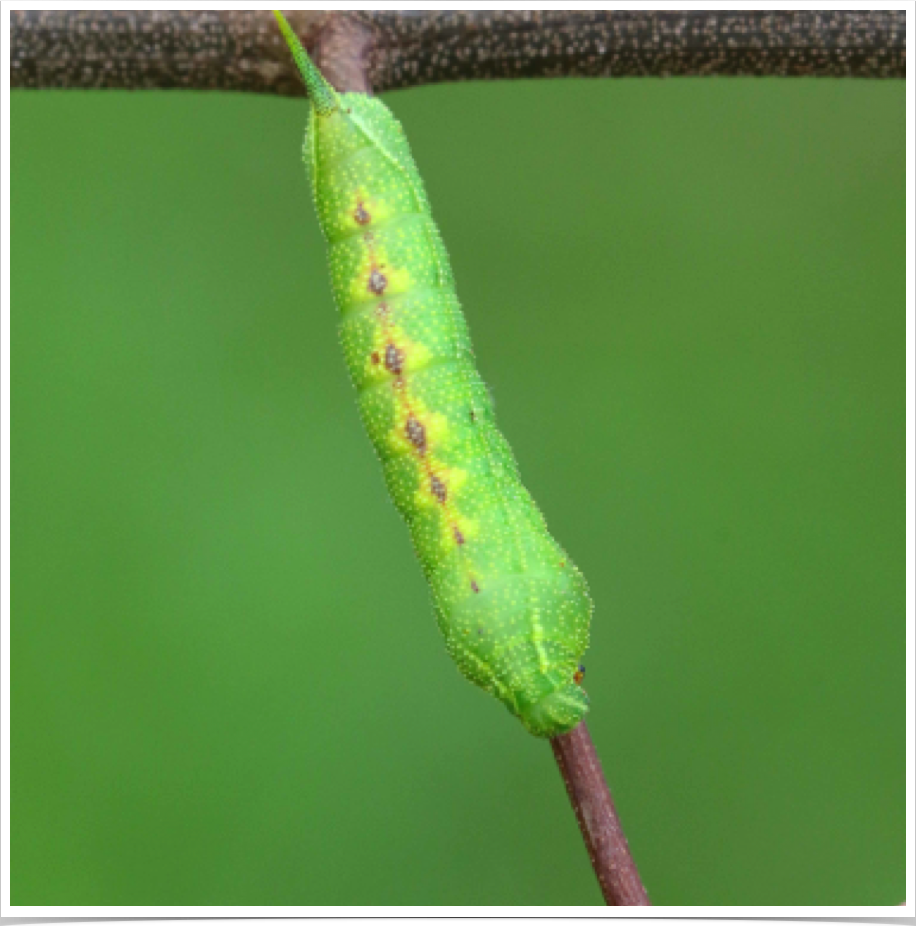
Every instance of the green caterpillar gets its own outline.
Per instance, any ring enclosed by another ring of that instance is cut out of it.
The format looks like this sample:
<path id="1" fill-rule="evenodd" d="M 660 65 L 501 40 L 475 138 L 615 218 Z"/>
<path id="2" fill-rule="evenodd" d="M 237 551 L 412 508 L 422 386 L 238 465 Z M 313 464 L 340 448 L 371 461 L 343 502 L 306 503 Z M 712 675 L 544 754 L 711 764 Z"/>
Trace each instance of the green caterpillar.
<path id="1" fill-rule="evenodd" d="M 341 319 L 341 341 L 365 426 L 380 458 L 391 497 L 407 523 L 432 594 L 436 615 L 448 649 L 463 675 L 501 700 L 533 735 L 553 737 L 575 728 L 589 709 L 578 661 L 587 647 L 592 606 L 583 577 L 547 530 L 542 516 L 522 485 L 511 450 L 495 424 L 491 399 L 475 368 L 469 334 L 455 292 L 453 273 L 401 125 L 382 102 L 361 94 L 337 94 L 316 69 L 281 13 L 274 12 L 306 85 L 311 103 L 303 152 L 321 227 L 328 243 L 332 288 Z"/>

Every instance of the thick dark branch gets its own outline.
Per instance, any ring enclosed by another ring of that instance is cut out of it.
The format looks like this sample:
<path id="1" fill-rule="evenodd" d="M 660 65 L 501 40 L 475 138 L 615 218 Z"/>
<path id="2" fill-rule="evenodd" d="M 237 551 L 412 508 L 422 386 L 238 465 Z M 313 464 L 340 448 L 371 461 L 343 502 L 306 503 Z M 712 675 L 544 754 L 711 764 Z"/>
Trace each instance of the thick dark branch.
<path id="1" fill-rule="evenodd" d="M 646 906 L 651 905 L 632 857 L 605 779 L 596 751 L 585 722 L 569 733 L 551 740 L 551 744 L 605 900 L 609 906 Z"/>
<path id="2" fill-rule="evenodd" d="M 902 11 L 578 11 L 360 11 L 356 12 L 300 11 L 286 14 L 312 52 L 321 37 L 362 27 L 364 41 L 355 45 L 368 64 L 371 83 L 376 91 L 454 80 L 561 76 L 742 75 L 905 77 L 906 14 Z M 11 87 L 94 87 L 207 89 L 298 94 L 301 87 L 269 11 L 13 11 L 11 22 Z M 343 74 L 338 89 L 362 89 L 345 85 L 354 65 L 333 52 L 333 45 L 320 55 L 324 68 Z M 353 54 L 354 42 L 346 42 L 347 55 Z"/>

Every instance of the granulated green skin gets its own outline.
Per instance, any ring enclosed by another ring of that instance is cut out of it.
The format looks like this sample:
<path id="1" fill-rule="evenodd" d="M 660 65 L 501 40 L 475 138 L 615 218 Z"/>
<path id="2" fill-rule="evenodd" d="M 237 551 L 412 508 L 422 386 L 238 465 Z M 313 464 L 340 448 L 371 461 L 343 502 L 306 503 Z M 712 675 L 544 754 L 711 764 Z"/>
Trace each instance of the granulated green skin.
<path id="1" fill-rule="evenodd" d="M 576 727 L 588 710 L 588 699 L 578 683 L 579 660 L 587 647 L 591 605 L 584 578 L 546 528 L 542 515 L 521 483 L 512 452 L 497 427 L 487 389 L 475 369 L 468 331 L 456 295 L 451 268 L 400 124 L 380 101 L 357 94 L 336 94 L 325 84 L 314 89 L 321 76 L 305 61 L 312 98 L 304 153 L 321 227 L 328 242 L 332 287 L 341 318 L 341 339 L 365 427 L 379 455 L 390 494 L 409 527 L 420 562 L 431 587 L 436 615 L 450 653 L 465 677 L 499 698 L 534 735 L 553 737 Z"/>

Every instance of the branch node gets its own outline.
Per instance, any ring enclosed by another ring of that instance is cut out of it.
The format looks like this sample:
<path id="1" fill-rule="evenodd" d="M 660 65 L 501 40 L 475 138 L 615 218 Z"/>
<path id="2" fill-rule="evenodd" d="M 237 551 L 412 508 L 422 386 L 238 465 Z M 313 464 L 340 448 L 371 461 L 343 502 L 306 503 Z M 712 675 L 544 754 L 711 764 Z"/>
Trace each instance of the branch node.
<path id="1" fill-rule="evenodd" d="M 354 92 L 368 94 L 372 92 L 369 76 L 371 56 L 374 44 L 374 32 L 368 25 L 352 16 L 342 14 L 329 18 L 319 31 L 316 49 L 316 64 L 330 84 L 340 92 Z"/>

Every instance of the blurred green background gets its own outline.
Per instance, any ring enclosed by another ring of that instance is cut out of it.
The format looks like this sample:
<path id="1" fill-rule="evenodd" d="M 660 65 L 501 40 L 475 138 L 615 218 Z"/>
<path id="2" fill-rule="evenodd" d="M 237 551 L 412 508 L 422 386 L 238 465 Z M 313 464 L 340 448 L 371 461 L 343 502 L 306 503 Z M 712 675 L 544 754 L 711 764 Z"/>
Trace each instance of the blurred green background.
<path id="1" fill-rule="evenodd" d="M 602 902 L 548 746 L 458 675 L 441 643 L 420 572 L 360 425 L 337 343 L 323 248 L 299 157 L 306 105 L 300 100 L 180 93 L 17 93 L 13 94 L 14 508 L 12 903 L 43 905 L 594 905 Z M 597 607 L 587 667 L 592 729 L 642 873 L 656 904 L 889 904 L 904 901 L 904 81 L 638 80 L 469 84 L 402 91 L 385 97 L 406 127 L 454 264 L 480 363 L 528 486 L 589 581 Z"/>

